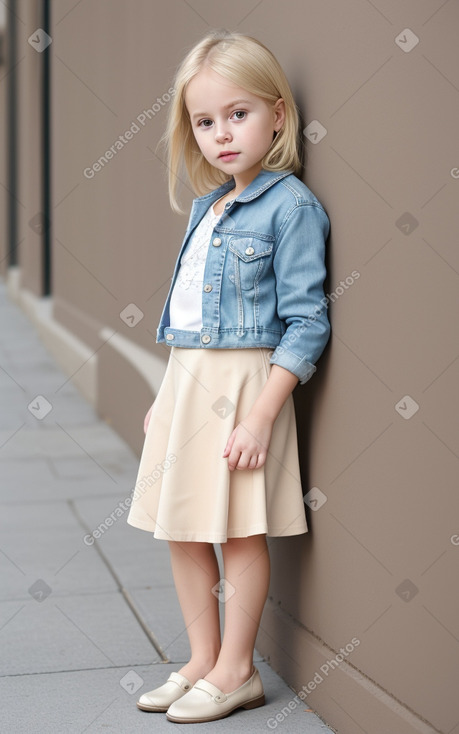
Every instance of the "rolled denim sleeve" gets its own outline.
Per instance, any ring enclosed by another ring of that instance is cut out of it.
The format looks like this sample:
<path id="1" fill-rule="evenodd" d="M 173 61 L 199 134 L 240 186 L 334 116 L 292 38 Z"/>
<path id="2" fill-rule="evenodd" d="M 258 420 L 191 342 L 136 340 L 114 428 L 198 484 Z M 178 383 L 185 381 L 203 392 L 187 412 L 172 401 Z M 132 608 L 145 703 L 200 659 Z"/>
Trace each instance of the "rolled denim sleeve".
<path id="1" fill-rule="evenodd" d="M 286 329 L 269 362 L 285 368 L 297 376 L 301 384 L 307 382 L 316 370 L 315 364 L 322 353 L 330 336 L 330 326 L 327 314 L 328 299 L 324 295 L 323 284 L 326 276 L 325 261 L 325 245 L 329 232 L 330 225 L 328 217 L 321 205 L 312 203 L 297 204 L 286 216 L 279 231 L 273 263 L 276 280 L 277 306 L 278 316 L 285 325 Z"/>

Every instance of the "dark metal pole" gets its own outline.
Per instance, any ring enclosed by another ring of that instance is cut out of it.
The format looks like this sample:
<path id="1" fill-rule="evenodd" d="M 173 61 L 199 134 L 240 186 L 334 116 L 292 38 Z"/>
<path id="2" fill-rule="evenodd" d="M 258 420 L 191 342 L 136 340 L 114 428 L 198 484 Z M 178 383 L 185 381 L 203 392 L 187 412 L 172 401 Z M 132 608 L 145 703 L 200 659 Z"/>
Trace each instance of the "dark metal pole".
<path id="1" fill-rule="evenodd" d="M 17 214 L 17 77 L 16 73 L 17 53 L 16 36 L 17 28 L 15 0 L 9 0 L 6 7 L 6 25 L 7 71 L 7 147 L 8 191 L 9 192 L 7 221 L 8 233 L 8 266 L 16 266 L 18 261 L 17 254 L 18 237 Z"/>
<path id="2" fill-rule="evenodd" d="M 51 84 L 50 72 L 51 73 L 50 55 L 51 43 L 42 53 L 43 58 L 42 75 L 42 198 L 43 228 L 43 268 L 42 281 L 43 295 L 50 295 L 52 289 L 51 230 L 52 223 L 51 212 L 51 106 L 50 102 Z M 51 36 L 50 18 L 51 6 L 50 0 L 42 0 L 42 29 Z"/>

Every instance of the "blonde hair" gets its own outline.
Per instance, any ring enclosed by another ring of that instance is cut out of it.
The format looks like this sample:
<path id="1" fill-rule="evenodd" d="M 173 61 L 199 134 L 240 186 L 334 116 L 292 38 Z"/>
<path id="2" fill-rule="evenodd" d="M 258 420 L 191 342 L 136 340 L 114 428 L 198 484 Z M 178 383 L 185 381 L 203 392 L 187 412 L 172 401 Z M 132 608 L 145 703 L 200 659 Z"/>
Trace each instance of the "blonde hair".
<path id="1" fill-rule="evenodd" d="M 226 31 L 213 31 L 204 37 L 187 55 L 177 70 L 174 81 L 175 94 L 171 102 L 166 130 L 162 140 L 166 146 L 169 175 L 169 196 L 172 209 L 183 214 L 177 199 L 177 188 L 184 165 L 193 189 L 198 196 L 205 194 L 232 178 L 228 175 L 212 166 L 203 156 L 195 140 L 188 112 L 185 105 L 185 94 L 188 83 L 205 66 L 248 91 L 273 104 L 281 97 L 285 103 L 285 121 L 262 161 L 262 168 L 266 170 L 291 170 L 298 175 L 302 171 L 298 148 L 298 136 L 299 116 L 287 78 L 275 57 L 262 43 L 251 37 Z"/>

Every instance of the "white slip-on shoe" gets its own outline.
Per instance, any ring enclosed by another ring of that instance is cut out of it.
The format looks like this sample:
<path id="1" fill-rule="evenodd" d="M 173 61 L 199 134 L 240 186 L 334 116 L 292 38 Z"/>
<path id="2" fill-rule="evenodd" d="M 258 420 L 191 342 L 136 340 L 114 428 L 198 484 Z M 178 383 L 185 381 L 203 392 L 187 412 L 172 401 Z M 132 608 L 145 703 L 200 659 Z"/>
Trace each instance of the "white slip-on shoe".
<path id="1" fill-rule="evenodd" d="M 152 712 L 166 712 L 171 704 L 191 690 L 192 686 L 191 682 L 179 673 L 172 671 L 166 683 L 155 689 L 142 695 L 137 703 L 137 707 L 143 711 Z"/>
<path id="2" fill-rule="evenodd" d="M 168 720 L 179 723 L 201 723 L 224 718 L 238 708 L 252 709 L 264 704 L 265 700 L 262 682 L 258 671 L 255 666 L 251 678 L 233 692 L 226 694 L 205 679 L 199 679 L 183 698 L 176 700 L 168 709 L 166 715 Z"/>

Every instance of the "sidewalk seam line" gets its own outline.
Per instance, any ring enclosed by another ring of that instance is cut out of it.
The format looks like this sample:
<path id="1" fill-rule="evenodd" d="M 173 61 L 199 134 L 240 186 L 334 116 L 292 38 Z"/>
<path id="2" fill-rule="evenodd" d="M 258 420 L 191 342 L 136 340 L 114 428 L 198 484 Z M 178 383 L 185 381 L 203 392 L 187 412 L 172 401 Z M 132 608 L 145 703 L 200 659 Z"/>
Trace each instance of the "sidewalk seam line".
<path id="1" fill-rule="evenodd" d="M 115 581 L 124 599 L 140 626 L 160 657 L 162 662 L 168 663 L 172 661 L 166 655 L 156 637 L 144 619 L 127 589 L 122 584 L 110 561 L 100 547 L 96 539 L 93 546 Z M 68 503 L 72 511 L 82 527 L 88 534 L 91 530 L 82 517 L 76 507 L 73 499 L 69 499 Z"/>

